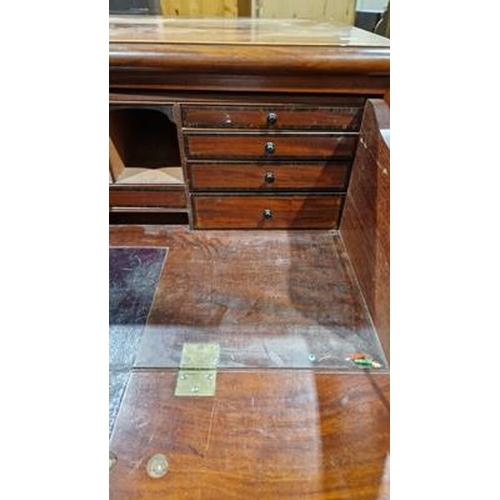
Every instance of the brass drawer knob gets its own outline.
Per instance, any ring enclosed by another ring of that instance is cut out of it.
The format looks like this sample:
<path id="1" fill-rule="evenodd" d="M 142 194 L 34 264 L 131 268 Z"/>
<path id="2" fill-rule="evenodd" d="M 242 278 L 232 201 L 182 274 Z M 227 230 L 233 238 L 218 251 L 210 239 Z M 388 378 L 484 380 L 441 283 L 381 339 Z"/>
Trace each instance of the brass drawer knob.
<path id="1" fill-rule="evenodd" d="M 275 151 L 275 144 L 272 142 L 267 142 L 265 145 L 265 153 L 268 154 L 273 154 Z"/>
<path id="2" fill-rule="evenodd" d="M 268 124 L 272 125 L 276 123 L 278 119 L 277 113 L 273 112 L 269 112 L 267 119 Z"/>
<path id="3" fill-rule="evenodd" d="M 264 209 L 262 213 L 262 215 L 265 220 L 269 220 L 272 219 L 273 214 L 271 209 Z"/>
<path id="4" fill-rule="evenodd" d="M 275 176 L 273 172 L 266 172 L 264 178 L 265 182 L 268 183 L 273 183 L 275 180 Z"/>
<path id="5" fill-rule="evenodd" d="M 149 476 L 154 479 L 158 479 L 164 476 L 168 473 L 169 466 L 167 457 L 162 454 L 154 454 L 149 460 L 146 467 Z"/>

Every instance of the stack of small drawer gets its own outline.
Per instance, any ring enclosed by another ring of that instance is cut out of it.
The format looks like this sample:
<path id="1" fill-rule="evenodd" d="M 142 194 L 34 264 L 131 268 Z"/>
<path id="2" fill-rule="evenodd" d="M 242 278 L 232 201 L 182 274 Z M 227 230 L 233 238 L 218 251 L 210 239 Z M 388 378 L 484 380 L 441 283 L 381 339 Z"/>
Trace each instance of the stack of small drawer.
<path id="1" fill-rule="evenodd" d="M 193 224 L 196 229 L 337 228 L 349 179 L 351 164 L 355 151 L 364 102 L 363 98 L 340 98 L 327 101 L 328 105 L 306 104 L 187 104 L 182 106 L 182 119 L 185 157 L 193 214 Z"/>

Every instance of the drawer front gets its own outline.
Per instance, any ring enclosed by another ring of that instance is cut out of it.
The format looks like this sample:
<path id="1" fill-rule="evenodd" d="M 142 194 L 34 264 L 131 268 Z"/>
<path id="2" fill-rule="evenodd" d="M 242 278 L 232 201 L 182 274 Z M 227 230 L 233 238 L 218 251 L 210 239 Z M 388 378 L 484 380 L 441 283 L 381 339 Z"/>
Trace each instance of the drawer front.
<path id="1" fill-rule="evenodd" d="M 284 158 L 316 158 L 320 159 L 333 158 L 352 158 L 356 147 L 356 137 L 343 135 L 257 135 L 249 134 L 245 135 L 231 134 L 225 135 L 199 134 L 185 133 L 186 155 L 191 158 L 217 159 L 222 158 L 257 158 L 261 159 Z"/>
<path id="2" fill-rule="evenodd" d="M 282 196 L 208 196 L 194 195 L 192 199 L 194 211 L 195 228 L 200 229 L 285 229 L 289 228 L 328 229 L 337 229 L 344 196 L 340 195 Z"/>
<path id="3" fill-rule="evenodd" d="M 218 163 L 192 163 L 188 164 L 191 186 L 192 190 L 220 190 L 224 189 L 245 190 L 259 190 L 270 191 L 284 189 L 295 189 L 310 190 L 321 189 L 346 190 L 350 171 L 350 162 L 322 162 L 298 164 L 294 163 Z"/>
<path id="4" fill-rule="evenodd" d="M 109 192 L 109 205 L 112 207 L 153 207 L 176 208 L 186 208 L 187 204 L 184 188 L 170 191 L 127 189 L 113 189 L 111 188 Z"/>
<path id="5" fill-rule="evenodd" d="M 268 106 L 184 106 L 182 112 L 183 127 L 220 128 L 284 129 L 301 129 L 341 131 L 359 131 L 363 109 L 360 105 L 351 107 L 318 107 Z"/>

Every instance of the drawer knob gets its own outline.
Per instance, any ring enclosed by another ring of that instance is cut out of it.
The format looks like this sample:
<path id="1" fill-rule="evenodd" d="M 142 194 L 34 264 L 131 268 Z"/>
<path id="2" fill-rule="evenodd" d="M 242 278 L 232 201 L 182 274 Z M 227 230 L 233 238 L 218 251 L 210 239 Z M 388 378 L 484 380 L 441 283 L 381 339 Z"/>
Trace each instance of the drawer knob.
<path id="1" fill-rule="evenodd" d="M 265 152 L 268 154 L 273 154 L 275 151 L 275 144 L 272 142 L 267 142 L 265 145 Z"/>
<path id="2" fill-rule="evenodd" d="M 273 183 L 275 180 L 275 176 L 273 172 L 266 172 L 264 178 L 265 182 L 268 183 Z"/>
<path id="3" fill-rule="evenodd" d="M 149 460 L 146 467 L 149 476 L 154 479 L 158 479 L 164 476 L 168 473 L 169 465 L 168 460 L 166 456 L 162 454 L 154 454 Z"/>
<path id="4" fill-rule="evenodd" d="M 276 123 L 278 119 L 277 113 L 273 112 L 269 112 L 267 119 L 268 123 L 268 124 L 272 125 Z"/>
<path id="5" fill-rule="evenodd" d="M 264 209 L 262 213 L 264 219 L 268 220 L 272 219 L 273 214 L 271 209 Z"/>

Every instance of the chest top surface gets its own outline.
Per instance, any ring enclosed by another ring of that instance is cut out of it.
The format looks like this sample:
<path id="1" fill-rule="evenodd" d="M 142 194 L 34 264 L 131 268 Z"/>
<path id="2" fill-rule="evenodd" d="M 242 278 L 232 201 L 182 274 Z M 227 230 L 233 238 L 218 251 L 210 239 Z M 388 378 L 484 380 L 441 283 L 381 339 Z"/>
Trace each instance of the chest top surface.
<path id="1" fill-rule="evenodd" d="M 352 26 L 322 21 L 292 19 L 286 20 L 279 19 L 217 18 L 192 19 L 166 18 L 157 16 L 109 16 L 109 42 L 169 44 L 232 45 L 258 46 L 275 45 L 298 46 L 353 47 L 389 47 L 388 39 Z"/>
<path id="2" fill-rule="evenodd" d="M 389 86 L 390 44 L 388 39 L 351 26 L 320 21 L 298 20 L 231 18 L 180 19 L 155 16 L 109 16 L 109 48 L 110 88 L 140 88 L 173 90 L 256 91 L 262 92 L 349 93 L 379 95 Z"/>

